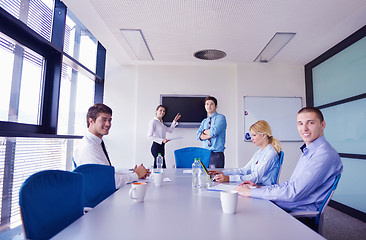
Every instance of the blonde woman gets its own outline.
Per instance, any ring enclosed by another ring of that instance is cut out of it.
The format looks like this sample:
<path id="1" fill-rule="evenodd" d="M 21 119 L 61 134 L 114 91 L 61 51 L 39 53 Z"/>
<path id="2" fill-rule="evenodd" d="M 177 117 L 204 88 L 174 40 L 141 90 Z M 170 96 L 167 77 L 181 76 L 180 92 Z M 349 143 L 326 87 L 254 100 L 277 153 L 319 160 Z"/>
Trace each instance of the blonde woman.
<path id="1" fill-rule="evenodd" d="M 242 181 L 251 181 L 259 185 L 271 185 L 276 183 L 277 175 L 279 168 L 279 155 L 281 148 L 279 141 L 272 136 L 271 128 L 267 122 L 263 120 L 260 120 L 253 124 L 249 129 L 251 134 L 251 138 L 255 146 L 259 146 L 260 148 L 253 156 L 244 168 L 221 171 L 210 171 L 210 174 L 217 174 L 214 179 L 218 182 L 227 182 L 231 181 L 235 182 Z"/>

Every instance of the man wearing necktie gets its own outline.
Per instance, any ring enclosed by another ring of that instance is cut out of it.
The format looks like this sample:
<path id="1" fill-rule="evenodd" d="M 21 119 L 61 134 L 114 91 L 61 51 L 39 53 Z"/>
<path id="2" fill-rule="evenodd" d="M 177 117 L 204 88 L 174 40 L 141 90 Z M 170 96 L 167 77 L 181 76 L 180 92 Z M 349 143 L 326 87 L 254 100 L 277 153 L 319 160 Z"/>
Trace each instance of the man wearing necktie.
<path id="1" fill-rule="evenodd" d="M 96 104 L 89 108 L 87 115 L 87 124 L 88 130 L 83 138 L 80 143 L 75 153 L 74 160 L 77 165 L 90 164 L 98 164 L 107 165 L 111 166 L 111 162 L 105 145 L 103 139 L 102 141 L 103 136 L 108 135 L 111 127 L 112 115 L 112 110 L 107 106 L 103 104 Z M 116 187 L 117 189 L 126 184 L 136 180 L 140 178 L 144 178 L 150 173 L 142 164 L 135 167 L 131 173 L 126 169 L 115 169 L 115 175 Z"/>
<path id="2" fill-rule="evenodd" d="M 211 151 L 210 166 L 214 166 L 216 168 L 224 168 L 225 162 L 224 152 L 225 148 L 226 129 L 227 125 L 225 116 L 216 112 L 217 108 L 217 101 L 215 97 L 210 96 L 205 99 L 205 108 L 208 114 L 208 118 L 204 119 L 201 124 L 198 130 L 197 135 L 197 139 L 203 141 L 202 147 L 207 149 Z"/>

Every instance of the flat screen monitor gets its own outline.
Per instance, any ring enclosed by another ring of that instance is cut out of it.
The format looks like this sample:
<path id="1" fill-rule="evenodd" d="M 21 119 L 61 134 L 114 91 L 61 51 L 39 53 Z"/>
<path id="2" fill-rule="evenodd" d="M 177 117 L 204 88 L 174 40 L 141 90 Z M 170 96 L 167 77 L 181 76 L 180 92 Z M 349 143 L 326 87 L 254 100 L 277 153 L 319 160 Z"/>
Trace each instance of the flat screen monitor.
<path id="1" fill-rule="evenodd" d="M 199 127 L 202 120 L 207 117 L 207 113 L 204 106 L 204 100 L 208 95 L 161 95 L 161 104 L 166 107 L 166 113 L 163 119 L 164 123 L 169 126 L 172 122 L 177 113 L 181 113 L 181 117 L 178 122 L 179 122 L 178 127 L 194 128 Z"/>

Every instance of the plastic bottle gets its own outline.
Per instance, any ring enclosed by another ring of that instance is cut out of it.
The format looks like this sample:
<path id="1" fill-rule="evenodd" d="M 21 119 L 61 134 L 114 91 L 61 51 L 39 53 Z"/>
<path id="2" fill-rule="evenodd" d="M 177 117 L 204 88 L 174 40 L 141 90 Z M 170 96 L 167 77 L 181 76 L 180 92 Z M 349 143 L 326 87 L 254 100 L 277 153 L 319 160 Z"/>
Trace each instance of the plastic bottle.
<path id="1" fill-rule="evenodd" d="M 163 156 L 162 158 L 161 153 L 158 153 L 158 155 L 156 159 L 156 163 L 157 167 L 156 172 L 163 172 L 163 167 L 162 169 L 163 163 Z"/>
<path id="2" fill-rule="evenodd" d="M 195 158 L 193 163 L 192 166 L 192 188 L 200 188 L 200 181 L 201 169 L 201 165 L 198 160 L 198 158 Z"/>

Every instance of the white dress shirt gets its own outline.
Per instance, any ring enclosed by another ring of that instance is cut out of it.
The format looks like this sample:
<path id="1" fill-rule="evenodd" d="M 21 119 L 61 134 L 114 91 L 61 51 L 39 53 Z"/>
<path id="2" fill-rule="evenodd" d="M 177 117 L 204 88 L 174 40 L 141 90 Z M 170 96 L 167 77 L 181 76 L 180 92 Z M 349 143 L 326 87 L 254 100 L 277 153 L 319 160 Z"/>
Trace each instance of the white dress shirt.
<path id="1" fill-rule="evenodd" d="M 150 121 L 149 125 L 148 134 L 148 138 L 159 144 L 162 144 L 163 139 L 167 138 L 166 137 L 166 134 L 167 132 L 172 133 L 175 128 L 178 124 L 177 122 L 173 121 L 170 127 L 165 126 L 164 123 L 157 118 L 155 117 L 154 119 Z"/>
<path id="2" fill-rule="evenodd" d="M 75 152 L 74 159 L 75 163 L 79 166 L 85 164 L 96 164 L 109 165 L 109 162 L 103 150 L 101 145 L 102 139 L 101 139 L 90 132 L 88 130 L 85 135 L 82 139 L 78 147 Z M 115 178 L 116 188 L 118 189 L 124 185 L 133 181 L 138 180 L 138 174 L 129 172 L 127 169 L 115 169 Z"/>

